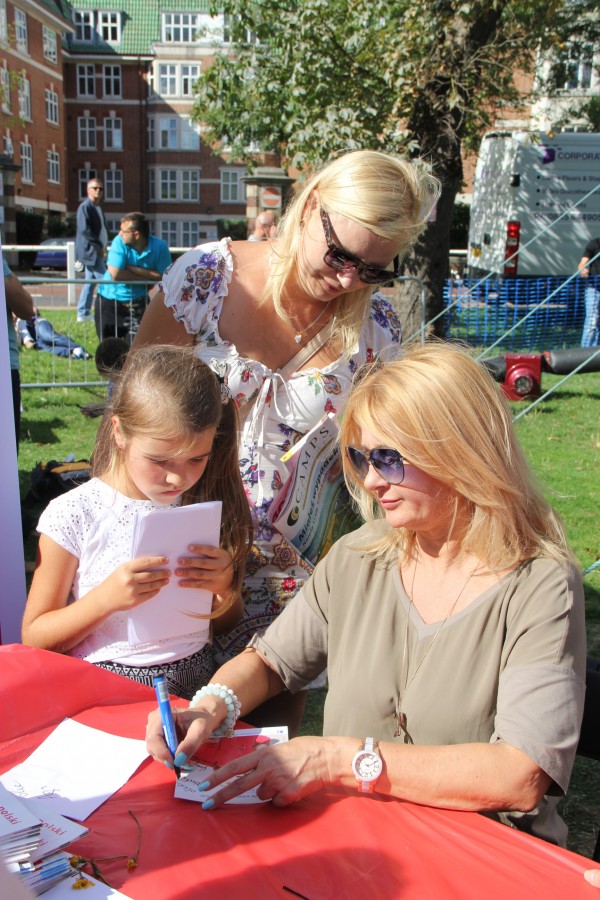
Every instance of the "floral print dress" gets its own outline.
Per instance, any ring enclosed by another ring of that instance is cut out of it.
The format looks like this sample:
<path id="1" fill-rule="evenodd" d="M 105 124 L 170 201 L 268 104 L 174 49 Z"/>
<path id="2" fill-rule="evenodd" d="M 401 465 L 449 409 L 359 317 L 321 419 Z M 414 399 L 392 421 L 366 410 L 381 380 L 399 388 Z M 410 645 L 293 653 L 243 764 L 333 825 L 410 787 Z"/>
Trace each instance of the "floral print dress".
<path id="1" fill-rule="evenodd" d="M 198 356 L 214 368 L 227 373 L 227 383 L 237 403 L 242 427 L 239 450 L 240 470 L 252 511 L 255 531 L 254 544 L 248 559 L 244 588 L 245 615 L 241 621 L 230 633 L 213 638 L 217 663 L 221 664 L 244 649 L 253 634 L 269 625 L 310 576 L 313 568 L 277 531 L 268 520 L 269 509 L 288 476 L 288 470 L 280 458 L 297 440 L 314 427 L 326 412 L 342 413 L 356 368 L 386 350 L 394 356 L 400 341 L 400 322 L 391 304 L 380 294 L 373 294 L 370 313 L 351 358 L 341 358 L 321 369 L 308 368 L 284 377 L 279 370 L 272 370 L 258 361 L 240 356 L 234 344 L 222 340 L 219 334 L 219 317 L 233 272 L 233 262 L 228 238 L 218 242 L 208 243 L 189 250 L 167 269 L 159 286 L 174 315 L 195 338 Z"/>

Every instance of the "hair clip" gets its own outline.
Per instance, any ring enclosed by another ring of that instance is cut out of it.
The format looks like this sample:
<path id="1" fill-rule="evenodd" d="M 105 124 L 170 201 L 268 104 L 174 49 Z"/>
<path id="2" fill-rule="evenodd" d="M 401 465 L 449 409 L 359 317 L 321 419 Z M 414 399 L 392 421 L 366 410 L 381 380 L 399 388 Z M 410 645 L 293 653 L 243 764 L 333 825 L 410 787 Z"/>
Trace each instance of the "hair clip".
<path id="1" fill-rule="evenodd" d="M 221 397 L 221 402 L 224 406 L 231 400 L 233 399 L 233 395 L 228 385 L 228 374 L 229 368 L 228 363 L 211 358 L 210 367 L 214 373 L 220 385 Z"/>

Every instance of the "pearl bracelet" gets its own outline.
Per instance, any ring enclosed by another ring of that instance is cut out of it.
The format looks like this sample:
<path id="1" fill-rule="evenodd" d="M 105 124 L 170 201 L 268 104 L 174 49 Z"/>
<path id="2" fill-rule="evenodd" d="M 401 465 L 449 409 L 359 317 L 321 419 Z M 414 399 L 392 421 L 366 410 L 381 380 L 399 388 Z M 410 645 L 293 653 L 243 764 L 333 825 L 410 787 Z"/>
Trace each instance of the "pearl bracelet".
<path id="1" fill-rule="evenodd" d="M 211 695 L 217 696 L 223 700 L 227 708 L 227 712 L 226 717 L 222 724 L 213 732 L 212 737 L 218 738 L 223 737 L 232 737 L 235 725 L 239 717 L 241 709 L 241 705 L 234 691 L 226 686 L 218 683 L 212 683 L 204 686 L 196 692 L 189 705 L 189 708 L 193 708 L 203 697 Z"/>

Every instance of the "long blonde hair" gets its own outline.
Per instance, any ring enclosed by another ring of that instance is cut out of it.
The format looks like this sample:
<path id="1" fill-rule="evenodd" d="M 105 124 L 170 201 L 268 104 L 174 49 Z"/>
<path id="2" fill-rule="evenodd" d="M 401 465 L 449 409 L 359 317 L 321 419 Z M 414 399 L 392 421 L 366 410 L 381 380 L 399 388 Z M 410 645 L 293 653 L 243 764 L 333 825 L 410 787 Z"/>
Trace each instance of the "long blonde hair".
<path id="1" fill-rule="evenodd" d="M 126 441 L 137 435 L 181 441 L 180 454 L 186 453 L 202 431 L 213 427 L 217 428 L 210 457 L 201 478 L 182 498 L 183 504 L 215 500 L 222 500 L 221 544 L 232 556 L 235 573 L 232 598 L 241 591 L 246 557 L 252 541 L 252 526 L 249 506 L 240 474 L 238 458 L 238 419 L 235 401 L 231 398 L 222 404 L 220 385 L 214 371 L 195 355 L 194 348 L 169 345 L 153 345 L 130 350 L 124 371 L 118 376 L 113 394 L 98 432 L 92 459 L 93 476 L 107 476 L 112 481 L 124 464 L 124 452 L 114 440 L 112 417 L 118 416 L 120 430 Z"/>
<path id="2" fill-rule="evenodd" d="M 262 298 L 272 297 L 276 311 L 283 318 L 287 317 L 281 302 L 286 285 L 296 272 L 303 219 L 311 196 L 318 191 L 320 205 L 327 212 L 340 214 L 387 240 L 401 242 L 400 256 L 404 255 L 423 229 L 440 192 L 439 180 L 426 172 L 421 164 L 398 158 L 378 151 L 360 150 L 341 155 L 314 174 L 293 199 L 278 225 L 270 271 Z M 334 332 L 340 341 L 342 354 L 351 354 L 361 330 L 375 286 L 366 284 L 363 289 L 341 296 L 332 324 Z"/>
<path id="3" fill-rule="evenodd" d="M 359 444 L 363 427 L 383 443 L 399 450 L 408 461 L 453 490 L 453 509 L 449 509 L 449 518 L 457 520 L 459 502 L 467 509 L 467 520 L 460 547 L 496 571 L 513 568 L 527 559 L 546 555 L 565 565 L 572 560 L 561 520 L 538 490 L 515 434 L 508 405 L 488 371 L 465 350 L 454 345 L 433 342 L 427 345 L 409 347 L 400 359 L 375 367 L 352 389 L 344 414 L 340 437 L 345 477 L 350 491 L 367 522 L 381 517 L 373 499 L 346 459 L 344 447 Z M 415 534 L 409 530 L 389 528 L 372 549 L 383 554 L 399 550 L 406 560 L 414 550 Z"/>

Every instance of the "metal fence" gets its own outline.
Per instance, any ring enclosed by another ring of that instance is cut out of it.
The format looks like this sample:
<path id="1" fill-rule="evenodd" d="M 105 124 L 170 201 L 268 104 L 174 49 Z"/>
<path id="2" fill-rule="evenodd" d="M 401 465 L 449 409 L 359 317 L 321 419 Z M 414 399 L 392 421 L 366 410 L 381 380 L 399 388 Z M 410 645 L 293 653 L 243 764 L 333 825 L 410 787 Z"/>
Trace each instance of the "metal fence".
<path id="1" fill-rule="evenodd" d="M 585 278 L 550 277 L 525 279 L 510 279 L 490 278 L 482 282 L 468 279 L 452 278 L 446 281 L 444 296 L 447 311 L 443 319 L 443 332 L 446 338 L 463 341 L 473 346 L 486 348 L 493 344 L 501 350 L 525 352 L 580 347 L 585 317 L 585 289 L 594 286 L 600 291 L 600 276 Z"/>

